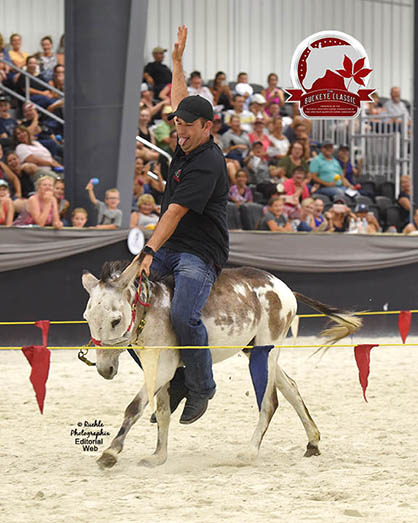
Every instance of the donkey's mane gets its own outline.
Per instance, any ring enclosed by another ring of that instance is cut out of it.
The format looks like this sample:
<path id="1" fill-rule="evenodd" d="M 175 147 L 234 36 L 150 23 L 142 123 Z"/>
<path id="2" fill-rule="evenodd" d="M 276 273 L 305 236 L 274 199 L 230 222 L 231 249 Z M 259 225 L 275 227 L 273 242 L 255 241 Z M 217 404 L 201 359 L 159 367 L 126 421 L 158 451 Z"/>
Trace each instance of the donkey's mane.
<path id="1" fill-rule="evenodd" d="M 120 260 L 118 261 L 106 261 L 103 265 L 101 271 L 100 280 L 104 283 L 110 282 L 118 277 L 126 268 L 131 262 L 128 260 Z"/>

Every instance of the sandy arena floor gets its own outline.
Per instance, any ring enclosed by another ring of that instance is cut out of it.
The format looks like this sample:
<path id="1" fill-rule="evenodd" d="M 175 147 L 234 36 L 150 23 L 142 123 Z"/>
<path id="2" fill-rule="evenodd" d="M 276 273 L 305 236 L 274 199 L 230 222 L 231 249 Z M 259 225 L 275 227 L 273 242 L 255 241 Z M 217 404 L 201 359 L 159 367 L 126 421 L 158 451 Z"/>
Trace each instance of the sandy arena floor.
<path id="1" fill-rule="evenodd" d="M 139 459 L 155 451 L 156 429 L 149 422 L 149 408 L 128 435 L 125 448 L 113 469 L 101 471 L 95 461 L 119 429 L 124 409 L 142 384 L 142 375 L 134 362 L 126 353 L 121 356 L 119 375 L 111 382 L 103 380 L 95 370 L 82 364 L 73 351 L 53 351 L 44 414 L 40 415 L 29 379 L 30 367 L 20 351 L 2 352 L 2 399 L 0 403 L 0 423 L 1 443 L 0 522 L 182 522 L 310 522 L 418 522 L 418 461 L 417 457 L 418 403 L 417 399 L 418 343 L 416 347 L 374 348 L 372 352 L 367 404 L 363 399 L 352 349 L 333 349 L 319 362 L 318 358 L 307 359 L 312 350 L 282 350 L 279 361 L 286 372 L 296 380 L 302 395 L 321 432 L 321 457 L 303 458 L 306 442 L 305 433 L 294 411 L 283 398 L 266 435 L 257 461 L 252 466 L 242 466 L 236 457 L 251 435 L 258 415 L 245 357 L 235 357 L 214 367 L 218 391 L 204 417 L 193 425 L 183 426 L 178 423 L 179 411 L 173 416 L 167 464 L 155 469 L 138 467 Z M 109 434 L 98 452 L 85 452 L 69 433 L 80 423 L 101 420 Z M 355 343 L 370 343 L 376 340 L 360 338 Z"/>

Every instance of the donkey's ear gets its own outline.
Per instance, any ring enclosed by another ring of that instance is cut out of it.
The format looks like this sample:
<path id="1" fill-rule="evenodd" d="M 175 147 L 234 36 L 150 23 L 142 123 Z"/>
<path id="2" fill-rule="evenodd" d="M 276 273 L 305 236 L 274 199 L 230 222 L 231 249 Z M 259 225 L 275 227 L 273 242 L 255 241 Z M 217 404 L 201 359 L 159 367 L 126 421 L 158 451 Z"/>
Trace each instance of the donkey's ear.
<path id="1" fill-rule="evenodd" d="M 135 258 L 126 268 L 118 278 L 111 283 L 121 289 L 125 289 L 134 281 L 137 276 L 138 270 L 140 266 L 139 261 Z"/>
<path id="2" fill-rule="evenodd" d="M 82 280 L 83 287 L 84 287 L 86 291 L 90 294 L 93 288 L 98 284 L 99 280 L 93 275 L 89 272 L 87 271 L 83 271 Z"/>

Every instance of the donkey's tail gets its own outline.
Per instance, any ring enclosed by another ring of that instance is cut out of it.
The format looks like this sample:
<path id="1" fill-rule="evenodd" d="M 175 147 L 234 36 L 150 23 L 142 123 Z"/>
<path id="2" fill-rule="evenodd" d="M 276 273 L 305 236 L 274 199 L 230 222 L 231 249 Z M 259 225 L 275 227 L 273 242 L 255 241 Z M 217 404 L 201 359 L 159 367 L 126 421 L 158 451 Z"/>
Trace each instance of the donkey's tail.
<path id="1" fill-rule="evenodd" d="M 322 331 L 320 335 L 326 338 L 326 345 L 332 345 L 344 337 L 351 335 L 358 331 L 362 325 L 362 320 L 354 315 L 354 313 L 349 311 L 345 311 L 322 303 L 297 292 L 294 292 L 296 299 L 304 303 L 310 307 L 322 313 L 327 316 L 335 322 L 335 325 Z"/>

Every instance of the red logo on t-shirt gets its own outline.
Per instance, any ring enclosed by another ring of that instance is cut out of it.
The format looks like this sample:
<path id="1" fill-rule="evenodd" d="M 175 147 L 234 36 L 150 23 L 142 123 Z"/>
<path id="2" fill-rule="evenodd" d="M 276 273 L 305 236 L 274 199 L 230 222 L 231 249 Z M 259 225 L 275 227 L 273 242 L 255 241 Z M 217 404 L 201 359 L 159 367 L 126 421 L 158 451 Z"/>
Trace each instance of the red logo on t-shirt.
<path id="1" fill-rule="evenodd" d="M 181 169 L 178 169 L 173 176 L 173 179 L 177 182 L 179 182 L 180 181 Z"/>

